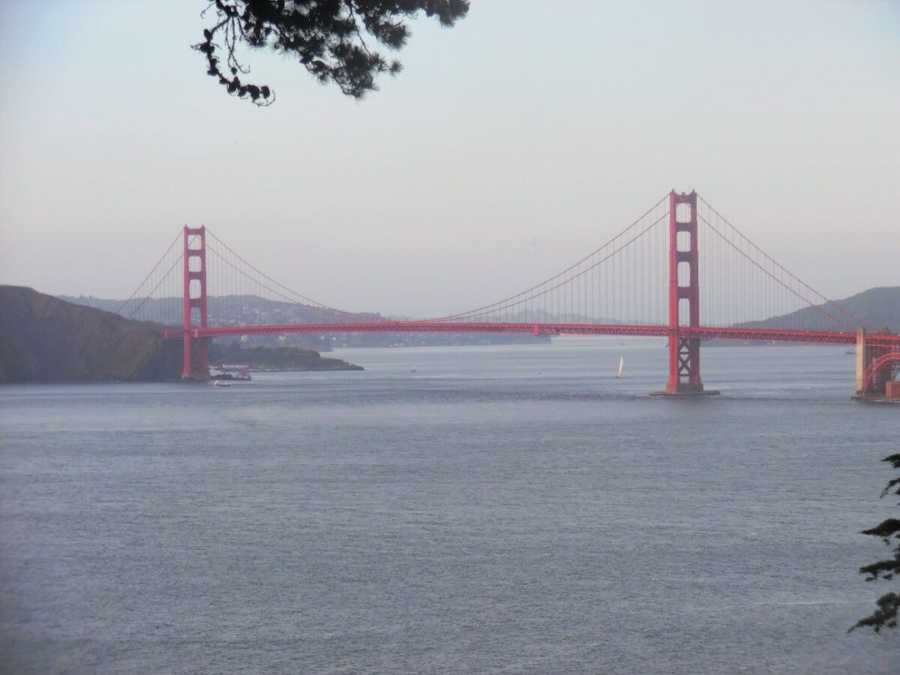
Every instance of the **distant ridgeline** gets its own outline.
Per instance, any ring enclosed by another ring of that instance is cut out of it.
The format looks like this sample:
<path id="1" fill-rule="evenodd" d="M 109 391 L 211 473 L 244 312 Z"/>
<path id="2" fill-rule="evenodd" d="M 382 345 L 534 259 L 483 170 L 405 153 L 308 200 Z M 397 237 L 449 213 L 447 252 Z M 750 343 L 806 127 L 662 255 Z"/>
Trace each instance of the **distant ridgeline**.
<path id="1" fill-rule="evenodd" d="M 834 330 L 835 326 L 820 308 L 824 308 L 831 316 L 847 318 L 848 324 L 855 319 L 870 332 L 886 329 L 892 332 L 900 332 L 900 287 L 876 287 L 842 300 L 822 305 L 818 308 L 808 307 L 786 315 L 774 317 L 767 320 L 740 324 L 745 327 L 774 328 L 798 328 L 802 330 Z M 853 328 L 860 327 L 854 323 Z"/>
<path id="2" fill-rule="evenodd" d="M 245 346 L 293 345 L 326 351 L 332 347 L 357 346 L 500 344 L 523 342 L 548 341 L 548 336 L 504 334 L 446 334 L 440 333 L 418 334 L 360 333 L 329 336 L 291 335 L 280 341 L 278 336 L 253 336 Z M 218 316 L 228 316 L 231 323 L 300 323 L 334 320 L 329 316 L 322 316 L 320 309 L 291 303 L 273 301 L 254 296 L 209 297 L 210 322 L 217 323 Z M 878 287 L 823 306 L 830 315 L 856 318 L 870 330 L 888 329 L 900 333 L 900 287 Z M 808 307 L 786 315 L 773 317 L 765 320 L 745 323 L 739 326 L 769 328 L 800 328 L 806 330 L 834 330 L 835 326 L 819 308 Z M 181 298 L 149 299 L 154 308 L 149 315 L 158 314 L 158 323 L 179 324 L 181 315 Z M 121 301 L 88 297 L 60 296 L 62 300 L 112 312 L 121 305 Z M 513 321 L 590 321 L 583 316 L 509 317 Z M 380 314 L 361 313 L 357 315 L 360 321 L 383 319 Z"/>
<path id="3" fill-rule="evenodd" d="M 327 352 L 333 348 L 354 347 L 429 346 L 495 344 L 528 344 L 549 342 L 549 337 L 526 334 L 465 333 L 339 333 L 332 335 L 290 334 L 285 336 L 271 335 L 248 336 L 243 342 L 244 346 L 293 346 Z M 207 299 L 210 325 L 303 323 L 334 322 L 334 316 L 319 308 L 293 303 L 274 301 L 252 295 L 232 296 L 211 296 Z M 172 298 L 148 299 L 144 305 L 145 314 L 162 324 L 177 325 L 181 323 L 181 297 Z M 113 312 L 122 305 L 122 301 L 84 296 L 59 296 L 65 301 Z M 383 316 L 376 313 L 358 313 L 349 316 L 361 322 L 383 320 Z M 546 317 L 547 321 L 562 320 L 558 317 Z"/>

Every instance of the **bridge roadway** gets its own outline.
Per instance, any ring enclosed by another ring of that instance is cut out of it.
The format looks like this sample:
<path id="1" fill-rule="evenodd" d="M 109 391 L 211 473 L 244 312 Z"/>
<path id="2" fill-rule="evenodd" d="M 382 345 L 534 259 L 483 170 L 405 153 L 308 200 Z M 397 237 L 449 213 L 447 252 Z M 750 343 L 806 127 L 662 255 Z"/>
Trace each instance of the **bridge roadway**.
<path id="1" fill-rule="evenodd" d="M 190 336 L 196 338 L 241 335 L 297 333 L 434 332 L 527 333 L 537 335 L 599 335 L 657 337 L 670 336 L 670 327 L 666 325 L 521 322 L 460 322 L 433 320 L 389 321 L 374 322 L 348 322 L 252 325 L 191 327 Z M 681 326 L 678 334 L 683 337 L 696 337 L 704 340 L 719 339 L 750 341 L 854 345 L 857 340 L 856 332 L 812 331 L 781 329 L 728 327 L 693 327 Z M 900 347 L 900 335 L 867 334 L 866 339 L 870 344 Z M 184 329 L 179 326 L 164 328 L 163 338 L 184 338 Z"/>

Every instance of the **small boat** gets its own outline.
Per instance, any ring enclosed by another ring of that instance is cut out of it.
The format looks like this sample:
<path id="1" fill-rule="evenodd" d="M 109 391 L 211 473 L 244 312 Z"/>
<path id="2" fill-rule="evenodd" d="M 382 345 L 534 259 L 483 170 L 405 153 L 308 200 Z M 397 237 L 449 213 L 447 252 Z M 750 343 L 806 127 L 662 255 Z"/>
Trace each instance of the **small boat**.
<path id="1" fill-rule="evenodd" d="M 624 365 L 624 356 L 620 356 L 616 377 L 618 378 L 622 378 L 623 377 Z"/>
<path id="2" fill-rule="evenodd" d="M 224 364 L 216 367 L 216 372 L 211 373 L 211 378 L 215 380 L 252 381 L 249 366 L 245 365 L 226 365 Z"/>
<path id="3" fill-rule="evenodd" d="M 232 387 L 231 383 L 223 380 L 216 380 L 214 381 L 213 382 L 213 386 L 218 387 Z"/>

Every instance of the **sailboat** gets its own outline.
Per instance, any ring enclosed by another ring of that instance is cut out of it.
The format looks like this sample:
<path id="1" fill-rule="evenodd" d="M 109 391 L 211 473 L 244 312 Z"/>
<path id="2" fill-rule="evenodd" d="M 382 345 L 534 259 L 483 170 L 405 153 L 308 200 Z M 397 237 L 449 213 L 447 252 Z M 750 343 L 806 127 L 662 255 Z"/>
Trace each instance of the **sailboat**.
<path id="1" fill-rule="evenodd" d="M 624 365 L 624 356 L 620 356 L 616 377 L 618 378 L 622 378 L 623 377 Z"/>

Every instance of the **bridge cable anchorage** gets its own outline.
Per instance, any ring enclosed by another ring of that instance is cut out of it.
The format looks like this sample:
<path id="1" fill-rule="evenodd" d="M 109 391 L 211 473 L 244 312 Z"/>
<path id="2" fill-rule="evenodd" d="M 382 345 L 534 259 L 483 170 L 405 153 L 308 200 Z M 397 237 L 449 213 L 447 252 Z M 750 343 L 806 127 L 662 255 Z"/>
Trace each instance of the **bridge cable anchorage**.
<path id="1" fill-rule="evenodd" d="M 648 216 L 669 198 L 666 194 L 617 234 L 577 261 L 554 275 L 524 290 L 486 305 L 462 312 L 444 316 L 431 318 L 426 320 L 446 322 L 476 318 L 490 311 L 498 311 L 511 308 L 545 295 L 552 290 L 556 290 L 582 276 L 588 271 L 597 268 L 599 262 L 546 290 L 546 286 L 570 273 L 612 245 L 640 224 Z M 600 262 L 606 261 L 625 248 L 667 217 L 668 211 L 626 244 Z M 559 309 L 558 303 L 556 309 L 557 313 Z M 534 293 L 539 290 L 543 292 Z"/>
<path id="2" fill-rule="evenodd" d="M 857 317 L 839 302 L 831 299 L 798 277 L 754 242 L 712 205 L 701 196 L 699 196 L 700 201 L 704 207 L 710 210 L 736 234 L 783 273 L 799 284 L 818 298 L 818 302 L 810 302 L 807 298 L 803 301 L 815 308 L 822 304 L 833 306 L 840 312 L 846 315 L 846 319 L 840 320 L 829 315 L 829 317 L 847 326 L 856 326 L 865 324 Z M 717 231 L 724 241 L 731 244 L 723 234 Z M 708 220 L 701 216 L 706 224 L 715 229 Z M 785 283 L 778 281 L 783 287 L 790 288 Z"/>
<path id="3" fill-rule="evenodd" d="M 129 314 L 123 314 L 122 310 L 136 297 L 139 292 L 157 271 L 175 246 L 181 241 L 182 234 L 179 232 L 148 273 L 127 299 L 123 301 L 115 308 L 114 313 L 131 318 L 135 315 L 160 284 L 158 283 L 143 300 L 141 304 Z M 171 271 L 171 268 L 167 273 Z"/>

